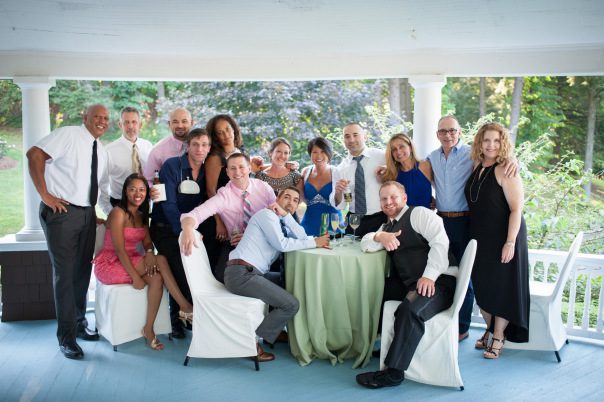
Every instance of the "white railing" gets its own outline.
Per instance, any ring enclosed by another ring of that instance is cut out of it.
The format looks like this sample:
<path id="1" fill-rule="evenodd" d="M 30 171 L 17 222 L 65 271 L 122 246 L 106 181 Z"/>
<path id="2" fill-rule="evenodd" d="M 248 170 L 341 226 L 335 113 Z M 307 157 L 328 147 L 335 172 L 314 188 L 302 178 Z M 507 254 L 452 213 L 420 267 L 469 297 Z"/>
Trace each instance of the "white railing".
<path id="1" fill-rule="evenodd" d="M 604 289 L 602 285 L 604 274 L 604 255 L 578 254 L 569 282 L 566 286 L 568 290 L 568 303 L 563 301 L 563 308 L 567 304 L 566 330 L 568 334 L 576 337 L 593 339 L 604 340 Z M 567 258 L 567 252 L 546 250 L 529 250 L 530 276 L 531 280 L 543 282 L 556 282 L 559 271 Z M 475 304 L 471 321 L 474 323 L 485 324 Z M 599 283 L 599 289 L 596 301 L 592 297 L 592 290 Z M 597 311 L 595 323 L 590 323 L 590 305 L 592 314 Z M 580 325 L 576 325 L 576 321 L 580 321 Z"/>

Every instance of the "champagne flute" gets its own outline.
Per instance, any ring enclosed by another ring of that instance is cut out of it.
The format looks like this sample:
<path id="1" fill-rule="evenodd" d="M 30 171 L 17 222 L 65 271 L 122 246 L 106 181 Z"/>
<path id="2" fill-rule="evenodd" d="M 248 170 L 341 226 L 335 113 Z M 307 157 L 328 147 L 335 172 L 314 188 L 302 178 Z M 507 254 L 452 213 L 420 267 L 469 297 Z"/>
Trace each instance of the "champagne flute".
<path id="1" fill-rule="evenodd" d="M 343 215 L 342 219 L 339 222 L 339 228 L 341 231 L 342 232 L 342 236 L 339 243 L 339 246 L 343 246 L 344 245 L 343 241 L 344 241 L 346 227 L 348 226 L 348 217 L 347 215 Z"/>
<path id="2" fill-rule="evenodd" d="M 353 230 L 353 241 L 356 240 L 356 230 L 360 225 L 361 215 L 359 214 L 351 214 L 350 217 L 349 223 L 351 227 Z"/>
<path id="3" fill-rule="evenodd" d="M 334 238 L 334 242 L 335 242 L 335 238 L 337 234 L 337 230 L 339 225 L 340 216 L 339 213 L 331 213 L 330 216 L 330 221 L 331 227 L 333 231 Z"/>

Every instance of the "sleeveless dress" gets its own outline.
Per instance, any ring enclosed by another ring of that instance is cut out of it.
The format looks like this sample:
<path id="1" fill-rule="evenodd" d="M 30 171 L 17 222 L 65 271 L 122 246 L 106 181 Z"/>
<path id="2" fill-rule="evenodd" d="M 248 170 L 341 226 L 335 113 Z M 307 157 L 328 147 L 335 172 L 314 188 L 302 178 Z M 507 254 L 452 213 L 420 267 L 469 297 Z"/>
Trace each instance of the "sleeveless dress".
<path id="1" fill-rule="evenodd" d="M 510 209 L 501 187 L 497 182 L 495 175 L 495 165 L 487 167 L 480 177 L 480 165 L 472 172 L 465 187 L 465 194 L 470 210 L 470 236 L 477 240 L 478 246 L 472 274 L 472 280 L 477 304 L 488 313 L 510 321 L 504 333 L 506 338 L 513 342 L 528 342 L 530 304 L 528 251 L 526 226 L 523 216 L 516 240 L 514 258 L 508 263 L 501 263 L 501 252 L 507 237 Z"/>
<path id="2" fill-rule="evenodd" d="M 302 178 L 301 174 L 297 171 L 290 171 L 286 176 L 279 178 L 274 178 L 267 175 L 264 171 L 260 171 L 255 174 L 255 178 L 266 182 L 272 187 L 275 192 L 277 196 L 279 191 L 290 186 L 296 187 L 298 183 Z"/>
<path id="3" fill-rule="evenodd" d="M 311 167 L 305 179 L 304 190 L 304 195 L 307 204 L 307 208 L 302 220 L 301 225 L 304 228 L 307 235 L 318 236 L 320 231 L 321 223 L 321 215 L 324 213 L 338 213 L 341 221 L 342 217 L 341 212 L 329 203 L 329 197 L 332 191 L 332 183 L 331 181 L 326 184 L 318 191 L 313 185 L 308 182 L 308 178 L 311 172 L 314 167 Z M 338 228 L 338 232 L 341 233 L 341 232 Z"/>
<path id="4" fill-rule="evenodd" d="M 103 248 L 93 260 L 95 277 L 102 283 L 108 285 L 115 284 L 132 284 L 132 279 L 121 263 L 115 251 L 111 236 L 110 229 L 105 232 Z M 130 260 L 133 266 L 137 266 L 144 257 L 137 252 L 137 245 L 145 238 L 145 228 L 138 228 L 124 227 L 124 235 L 125 249 Z"/>
<path id="5" fill-rule="evenodd" d="M 422 206 L 430 209 L 430 207 L 432 196 L 432 189 L 430 181 L 426 177 L 419 168 L 419 162 L 416 162 L 414 168 L 407 172 L 400 170 L 397 176 L 396 181 L 404 185 L 407 195 L 407 205 L 412 206 Z"/>

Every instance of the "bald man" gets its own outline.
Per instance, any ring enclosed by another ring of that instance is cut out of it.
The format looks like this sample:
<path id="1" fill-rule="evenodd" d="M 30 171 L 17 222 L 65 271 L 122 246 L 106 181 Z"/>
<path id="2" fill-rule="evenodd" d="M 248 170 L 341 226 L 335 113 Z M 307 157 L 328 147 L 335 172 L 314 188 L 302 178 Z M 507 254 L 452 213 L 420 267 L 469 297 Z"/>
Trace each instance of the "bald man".
<path id="1" fill-rule="evenodd" d="M 98 200 L 98 184 L 105 171 L 107 159 L 102 143 L 98 140 L 107 130 L 109 123 L 109 111 L 105 106 L 96 104 L 88 107 L 83 117 L 83 126 L 64 126 L 53 131 L 28 150 L 27 154 L 29 171 L 34 185 L 41 198 L 40 211 L 40 222 L 46 237 L 49 254 L 53 270 L 54 299 L 58 325 L 57 334 L 60 350 L 66 358 L 80 359 L 85 355 L 77 343 L 76 338 L 92 341 L 98 340 L 98 334 L 88 329 L 85 316 L 86 308 L 86 298 L 91 272 L 91 262 L 94 250 L 96 219 L 95 206 Z"/>

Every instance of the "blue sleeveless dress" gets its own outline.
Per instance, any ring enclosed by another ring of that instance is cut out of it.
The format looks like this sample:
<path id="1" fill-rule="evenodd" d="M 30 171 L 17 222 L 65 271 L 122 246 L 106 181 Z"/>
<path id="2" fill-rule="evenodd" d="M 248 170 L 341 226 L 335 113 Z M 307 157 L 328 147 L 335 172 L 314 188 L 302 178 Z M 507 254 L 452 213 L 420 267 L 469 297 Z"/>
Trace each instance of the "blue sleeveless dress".
<path id="1" fill-rule="evenodd" d="M 430 208 L 432 193 L 431 183 L 421 171 L 419 168 L 419 162 L 416 162 L 415 167 L 407 172 L 400 170 L 396 179 L 396 181 L 404 185 L 407 195 L 407 205 L 412 206 L 422 206 L 428 208 Z"/>
<path id="2" fill-rule="evenodd" d="M 318 192 L 312 184 L 310 184 L 305 177 L 304 190 L 304 195 L 307 202 L 307 209 L 303 217 L 301 224 L 307 234 L 307 235 L 318 236 L 320 230 L 322 213 L 338 213 L 341 221 L 342 217 L 341 212 L 329 203 L 329 197 L 332 191 L 332 182 L 329 182 L 322 187 Z"/>

